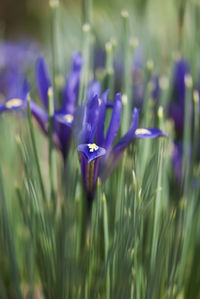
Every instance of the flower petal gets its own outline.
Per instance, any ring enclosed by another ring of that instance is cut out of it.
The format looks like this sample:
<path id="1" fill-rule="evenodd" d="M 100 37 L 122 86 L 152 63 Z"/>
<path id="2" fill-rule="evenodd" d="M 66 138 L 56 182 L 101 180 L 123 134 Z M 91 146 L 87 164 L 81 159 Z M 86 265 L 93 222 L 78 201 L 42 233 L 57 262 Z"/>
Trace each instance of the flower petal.
<path id="1" fill-rule="evenodd" d="M 30 108 L 33 116 L 36 120 L 39 126 L 46 135 L 48 132 L 48 114 L 41 108 L 32 100 L 30 102 Z"/>
<path id="2" fill-rule="evenodd" d="M 98 146 L 94 143 L 92 144 L 82 144 L 77 147 L 78 151 L 82 153 L 86 156 L 88 163 L 106 154 L 106 150 L 103 148 Z"/>
<path id="3" fill-rule="evenodd" d="M 134 138 L 152 138 L 163 137 L 167 137 L 167 134 L 158 129 L 154 128 L 140 128 L 136 129 L 134 134 Z"/>
<path id="4" fill-rule="evenodd" d="M 102 95 L 100 99 L 98 100 L 100 101 L 99 112 L 97 125 L 96 136 L 96 143 L 100 145 L 100 146 L 104 146 L 104 126 L 106 110 L 107 106 L 106 107 L 107 99 L 107 98 L 109 90 L 106 90 Z"/>
<path id="5" fill-rule="evenodd" d="M 62 110 L 66 110 L 64 111 L 69 114 L 74 114 L 74 113 L 78 98 L 79 87 L 80 81 L 81 72 L 83 63 L 83 59 L 81 54 L 79 52 L 75 52 L 73 56 L 70 71 L 67 78 L 65 86 L 63 90 L 63 95 Z"/>
<path id="6" fill-rule="evenodd" d="M 111 146 L 116 136 L 120 126 L 121 117 L 122 107 L 122 101 L 121 96 L 118 92 L 115 97 L 115 101 L 113 109 L 110 124 L 107 133 L 105 143 L 105 147 L 108 152 Z"/>
<path id="7" fill-rule="evenodd" d="M 45 108 L 48 109 L 48 90 L 51 85 L 51 81 L 48 68 L 46 63 L 43 57 L 39 57 L 36 63 L 36 80 L 37 86 L 41 99 L 42 102 Z"/>

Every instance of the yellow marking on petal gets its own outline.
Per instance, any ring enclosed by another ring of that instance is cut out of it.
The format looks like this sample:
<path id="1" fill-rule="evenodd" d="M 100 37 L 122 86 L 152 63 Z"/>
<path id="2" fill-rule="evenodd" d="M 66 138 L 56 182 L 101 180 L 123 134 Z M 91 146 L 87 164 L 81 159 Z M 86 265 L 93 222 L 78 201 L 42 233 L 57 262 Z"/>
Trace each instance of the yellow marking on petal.
<path id="1" fill-rule="evenodd" d="M 99 107 L 101 105 L 102 101 L 100 98 L 98 99 Z"/>
<path id="2" fill-rule="evenodd" d="M 23 105 L 23 100 L 18 98 L 14 98 L 14 99 L 9 100 L 5 103 L 5 107 L 9 109 L 14 108 L 21 107 L 19 106 Z"/>
<path id="3" fill-rule="evenodd" d="M 57 118 L 61 121 L 66 121 L 68 123 L 72 123 L 72 122 L 74 118 L 74 116 L 70 114 L 64 114 L 62 115 L 58 115 Z"/>
<path id="4" fill-rule="evenodd" d="M 88 144 L 89 151 L 92 152 L 96 151 L 100 148 L 94 143 L 92 144 Z"/>
<path id="5" fill-rule="evenodd" d="M 69 114 L 65 114 L 64 116 L 63 114 L 63 119 L 67 121 L 69 123 L 71 123 L 73 121 L 74 117 L 73 115 Z"/>
<path id="6" fill-rule="evenodd" d="M 136 135 L 144 134 L 149 135 L 151 135 L 152 134 L 150 130 L 142 128 L 138 128 L 140 129 L 136 129 L 135 134 Z"/>

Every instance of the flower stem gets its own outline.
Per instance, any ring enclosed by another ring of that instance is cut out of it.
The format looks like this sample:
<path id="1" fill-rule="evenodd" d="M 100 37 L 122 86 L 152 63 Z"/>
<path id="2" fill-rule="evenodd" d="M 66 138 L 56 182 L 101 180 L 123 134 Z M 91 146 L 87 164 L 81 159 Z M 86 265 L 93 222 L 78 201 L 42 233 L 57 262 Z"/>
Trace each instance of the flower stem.
<path id="1" fill-rule="evenodd" d="M 46 200 L 46 195 L 43 182 L 39 161 L 36 144 L 35 137 L 35 135 L 32 120 L 32 115 L 30 107 L 30 95 L 28 95 L 27 102 L 27 110 L 28 120 L 29 128 L 31 139 L 33 150 L 34 158 L 35 156 L 36 167 L 38 175 L 40 186 L 43 198 L 43 200 Z"/>

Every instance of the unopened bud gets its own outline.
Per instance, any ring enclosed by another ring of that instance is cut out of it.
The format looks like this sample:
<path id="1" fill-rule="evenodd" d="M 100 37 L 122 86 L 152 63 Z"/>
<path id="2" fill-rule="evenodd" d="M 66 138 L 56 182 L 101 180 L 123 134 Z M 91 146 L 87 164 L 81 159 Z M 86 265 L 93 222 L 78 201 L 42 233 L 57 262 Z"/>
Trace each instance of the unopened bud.
<path id="1" fill-rule="evenodd" d="M 146 64 L 146 68 L 150 71 L 152 71 L 154 67 L 154 64 L 152 60 L 148 60 Z"/>
<path id="2" fill-rule="evenodd" d="M 169 85 L 169 79 L 167 77 L 163 76 L 161 77 L 160 77 L 159 81 L 159 85 L 162 90 L 164 90 L 168 89 Z"/>
<path id="3" fill-rule="evenodd" d="M 137 48 L 139 44 L 139 42 L 137 38 L 130 38 L 130 42 L 129 40 L 130 45 L 133 49 Z"/>
<path id="4" fill-rule="evenodd" d="M 59 5 L 59 0 L 49 0 L 49 4 L 51 8 L 57 8 Z"/>
<path id="5" fill-rule="evenodd" d="M 157 114 L 158 112 L 158 117 L 159 119 L 163 119 L 163 107 L 161 106 L 159 106 L 158 110 Z"/>
<path id="6" fill-rule="evenodd" d="M 198 90 L 194 90 L 193 95 L 193 99 L 194 103 L 197 103 L 198 105 L 199 101 L 199 94 Z"/>
<path id="7" fill-rule="evenodd" d="M 126 10 L 122 10 L 121 12 L 121 16 L 124 18 L 128 18 L 129 16 L 128 11 Z"/>
<path id="8" fill-rule="evenodd" d="M 189 88 L 191 88 L 193 84 L 191 75 L 190 74 L 186 74 L 184 78 L 184 82 L 186 87 Z"/>
<path id="9" fill-rule="evenodd" d="M 90 24 L 86 23 L 85 23 L 82 28 L 83 32 L 89 32 L 90 30 Z"/>

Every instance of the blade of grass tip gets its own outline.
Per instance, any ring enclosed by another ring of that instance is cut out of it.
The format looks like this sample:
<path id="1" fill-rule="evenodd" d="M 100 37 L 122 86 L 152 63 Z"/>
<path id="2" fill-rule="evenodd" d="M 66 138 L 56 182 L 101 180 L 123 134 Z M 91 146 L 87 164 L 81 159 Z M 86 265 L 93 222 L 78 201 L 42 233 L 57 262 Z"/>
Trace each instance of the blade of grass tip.
<path id="1" fill-rule="evenodd" d="M 91 48 L 90 50 L 91 42 L 91 27 L 89 23 L 85 23 L 82 28 L 82 50 L 84 63 L 81 75 L 80 84 L 79 90 L 78 103 L 81 104 L 86 100 L 87 92 L 87 88 L 89 80 L 90 66 L 90 60 Z"/>
<path id="2" fill-rule="evenodd" d="M 158 245 L 158 241 L 160 228 L 160 222 L 161 204 L 162 206 L 161 198 L 162 182 L 163 164 L 164 144 L 165 140 L 163 139 L 162 138 L 159 142 L 159 151 L 158 158 L 159 164 L 157 186 L 157 191 L 155 200 L 154 213 L 153 233 L 152 241 L 151 258 L 150 266 L 152 270 L 155 264 L 157 252 Z"/>
<path id="3" fill-rule="evenodd" d="M 47 198 L 46 195 L 45 190 L 42 177 L 41 171 L 38 154 L 37 151 L 35 136 L 33 124 L 32 119 L 32 115 L 30 107 L 30 95 L 28 95 L 27 102 L 27 109 L 28 121 L 30 134 L 33 150 L 34 157 L 35 159 L 36 167 L 38 175 L 38 177 L 42 194 L 44 202 Z"/>
<path id="4" fill-rule="evenodd" d="M 106 298 L 109 299 L 110 297 L 110 267 L 108 263 L 108 259 L 109 243 L 109 233 L 108 220 L 107 203 L 106 198 L 104 192 L 102 197 L 103 205 L 103 217 L 104 235 L 104 241 L 105 259 L 105 263 L 107 263 L 107 268 L 108 266 L 106 273 Z"/>
<path id="5" fill-rule="evenodd" d="M 49 147 L 49 174 L 51 193 L 51 199 L 55 207 L 55 197 L 56 193 L 55 178 L 56 168 L 54 156 L 54 152 L 53 135 L 53 124 L 54 106 L 54 102 L 53 89 L 51 86 L 48 90 L 48 129 Z"/>
<path id="6" fill-rule="evenodd" d="M 16 294 L 17 298 L 22 299 L 22 294 L 20 286 L 20 276 L 18 267 L 17 263 L 17 259 L 15 249 L 14 239 L 12 235 L 8 213 L 7 202 L 5 195 L 3 179 L 1 168 L 0 169 L 0 199 L 2 215 L 1 214 L 4 231 L 4 234 L 5 242 L 8 252 L 8 261 L 10 269 L 9 274 L 10 272 L 12 284 L 14 288 L 14 293 Z"/>
<path id="7" fill-rule="evenodd" d="M 184 127 L 183 148 L 183 161 L 182 174 L 184 182 L 184 195 L 188 194 L 189 189 L 190 177 L 190 170 L 191 172 L 190 166 L 191 162 L 190 164 L 191 158 L 190 160 L 191 142 L 191 127 L 192 121 L 191 123 L 192 103 L 192 86 L 193 84 L 191 75 L 187 74 L 184 79 L 186 90 L 185 102 L 184 111 Z"/>

